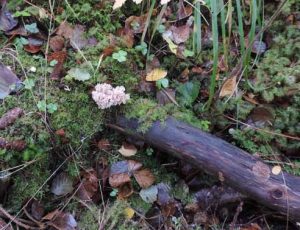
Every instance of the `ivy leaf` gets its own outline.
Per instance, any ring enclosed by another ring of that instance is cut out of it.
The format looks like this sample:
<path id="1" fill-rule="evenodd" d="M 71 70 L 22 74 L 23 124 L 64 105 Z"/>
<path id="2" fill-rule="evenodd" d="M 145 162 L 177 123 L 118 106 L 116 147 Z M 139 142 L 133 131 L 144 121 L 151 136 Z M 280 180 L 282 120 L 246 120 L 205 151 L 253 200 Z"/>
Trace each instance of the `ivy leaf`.
<path id="1" fill-rule="evenodd" d="M 189 106 L 195 101 L 198 96 L 200 88 L 200 83 L 196 81 L 192 82 L 187 82 L 178 86 L 177 89 L 178 94 L 179 92 L 179 97 L 178 99 L 179 103 L 185 105 L 185 106 Z"/>
<path id="2" fill-rule="evenodd" d="M 35 34 L 35 33 L 39 33 L 39 29 L 37 28 L 37 24 L 35 23 L 31 23 L 33 24 L 27 24 L 25 25 L 25 29 L 29 32 Z"/>
<path id="3" fill-rule="evenodd" d="M 86 70 L 81 68 L 71 68 L 68 72 L 68 76 L 69 78 L 81 81 L 85 81 L 90 79 L 91 77 L 90 73 Z"/>

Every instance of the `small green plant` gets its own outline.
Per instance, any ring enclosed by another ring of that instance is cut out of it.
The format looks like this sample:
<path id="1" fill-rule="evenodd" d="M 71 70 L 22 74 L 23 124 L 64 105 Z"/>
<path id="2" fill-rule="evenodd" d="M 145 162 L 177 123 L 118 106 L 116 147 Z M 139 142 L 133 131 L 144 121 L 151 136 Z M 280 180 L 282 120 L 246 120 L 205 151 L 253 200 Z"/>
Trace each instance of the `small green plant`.
<path id="1" fill-rule="evenodd" d="M 168 88 L 169 86 L 169 80 L 166 78 L 161 78 L 163 79 L 158 79 L 160 80 L 156 81 L 156 87 L 159 89 Z"/>
<path id="2" fill-rule="evenodd" d="M 110 193 L 111 198 L 112 197 L 116 197 L 118 193 L 118 189 L 114 188 Z"/>
<path id="3" fill-rule="evenodd" d="M 119 62 L 125 62 L 127 59 L 127 52 L 122 50 L 117 51 L 119 52 L 113 53 L 112 58 L 118 61 Z"/>
<path id="4" fill-rule="evenodd" d="M 46 104 L 46 101 L 44 100 L 40 100 L 42 101 L 38 101 L 37 106 L 40 111 L 45 112 L 53 113 L 58 110 L 57 104 L 53 103 Z"/>
<path id="5" fill-rule="evenodd" d="M 31 24 L 27 24 L 25 25 L 25 29 L 29 32 L 34 34 L 39 33 L 39 29 L 37 27 L 37 23 L 33 23 Z"/>

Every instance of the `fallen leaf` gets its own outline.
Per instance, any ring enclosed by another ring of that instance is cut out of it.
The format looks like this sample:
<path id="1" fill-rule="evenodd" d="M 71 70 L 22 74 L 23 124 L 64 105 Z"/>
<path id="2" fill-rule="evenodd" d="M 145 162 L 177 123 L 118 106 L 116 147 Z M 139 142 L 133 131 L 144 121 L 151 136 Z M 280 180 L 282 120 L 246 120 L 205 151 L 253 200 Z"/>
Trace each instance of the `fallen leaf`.
<path id="1" fill-rule="evenodd" d="M 156 81 L 161 79 L 167 76 L 167 71 L 164 70 L 159 68 L 155 68 L 157 69 L 153 69 L 150 73 L 148 73 L 146 77 L 146 81 Z"/>
<path id="2" fill-rule="evenodd" d="M 0 130 L 3 129 L 4 129 L 10 125 L 11 125 L 20 117 L 24 114 L 24 110 L 18 107 L 17 107 L 8 111 L 4 114 L 2 116 L 0 119 Z"/>
<path id="3" fill-rule="evenodd" d="M 189 5 L 185 6 L 183 0 L 180 0 L 178 4 L 177 16 L 177 20 L 179 20 L 183 19 L 192 15 L 193 11 L 193 7 Z"/>
<path id="4" fill-rule="evenodd" d="M 130 208 L 131 207 L 126 207 L 124 210 L 124 214 L 127 220 L 128 219 L 132 219 L 135 213 L 134 209 Z"/>
<path id="5" fill-rule="evenodd" d="M 50 54 L 48 57 L 48 59 L 49 63 L 54 60 L 58 62 L 56 64 L 53 68 L 53 71 L 51 72 L 50 77 L 53 80 L 58 80 L 62 78 L 63 77 L 64 67 L 64 63 L 67 58 L 67 52 L 64 50 L 60 51 L 58 51 Z"/>
<path id="6" fill-rule="evenodd" d="M 23 151 L 26 147 L 27 146 L 25 141 L 23 140 L 19 140 L 9 141 L 1 137 L 0 138 L 0 149 L 5 149 L 19 151 L 19 152 Z"/>
<path id="7" fill-rule="evenodd" d="M 157 203 L 162 206 L 168 204 L 171 200 L 172 199 L 169 193 L 170 189 L 170 188 L 167 184 L 163 183 L 159 183 L 158 185 L 157 183 L 157 191 L 158 189 L 157 196 Z"/>
<path id="8" fill-rule="evenodd" d="M 118 199 L 122 200 L 127 198 L 131 196 L 133 193 L 134 192 L 133 187 L 131 183 L 132 182 L 127 182 L 129 183 L 126 183 L 122 185 L 119 187 L 118 188 Z"/>
<path id="9" fill-rule="evenodd" d="M 122 45 L 127 47 L 128 48 L 132 48 L 134 44 L 134 34 L 132 30 L 124 28 L 122 28 L 117 31 L 118 38 L 119 37 L 120 37 L 120 41 L 122 44 Z"/>
<path id="10" fill-rule="evenodd" d="M 60 130 L 56 130 L 55 133 L 57 135 L 61 137 L 65 137 L 65 133 L 64 129 L 58 129 Z"/>
<path id="11" fill-rule="evenodd" d="M 54 178 L 52 182 L 50 191 L 54 194 L 58 196 L 65 195 L 73 191 L 73 182 L 69 176 L 65 173 L 64 172 L 60 173 Z"/>
<path id="12" fill-rule="evenodd" d="M 53 214 L 49 215 L 48 218 L 52 216 L 52 218 L 47 223 L 48 225 L 60 230 L 75 230 L 77 226 L 77 223 L 74 217 L 70 213 L 66 213 L 56 210 Z"/>
<path id="13" fill-rule="evenodd" d="M 12 92 L 18 90 L 20 87 L 21 89 L 21 82 L 17 76 L 7 67 L 1 63 L 0 64 L 0 99 L 4 99 L 7 96 Z"/>
<path id="14" fill-rule="evenodd" d="M 170 50 L 173 54 L 177 55 L 177 52 L 178 46 L 175 44 L 173 42 L 170 38 L 169 35 L 170 37 L 171 32 L 169 31 L 163 33 L 163 38 L 167 43 Z"/>
<path id="15" fill-rule="evenodd" d="M 87 40 L 84 36 L 85 31 L 85 27 L 77 24 L 74 28 L 73 31 L 72 35 L 70 39 L 70 43 L 73 48 L 77 50 L 80 49 L 82 49 L 88 45 L 88 38 Z"/>
<path id="16" fill-rule="evenodd" d="M 71 39 L 71 38 L 73 34 L 74 29 L 73 28 L 68 22 L 65 21 L 61 23 L 57 29 L 56 34 L 62 36 L 66 39 Z"/>
<path id="17" fill-rule="evenodd" d="M 110 183 L 111 187 L 116 188 L 121 186 L 125 184 L 125 183 L 129 183 L 131 180 L 129 175 L 127 174 L 129 173 L 119 173 L 121 174 L 116 174 L 109 177 L 109 185 Z"/>
<path id="18" fill-rule="evenodd" d="M 162 105 L 166 105 L 167 104 L 176 102 L 177 103 L 175 99 L 175 93 L 176 91 L 174 89 L 168 88 L 166 89 L 165 89 L 157 91 L 156 96 L 157 102 L 158 100 L 158 104 Z"/>
<path id="19" fill-rule="evenodd" d="M 171 36 L 169 37 L 174 43 L 178 45 L 178 44 L 186 42 L 188 40 L 190 33 L 190 27 L 188 25 L 184 25 L 182 26 L 177 27 L 175 26 L 171 26 L 169 29 L 170 33 L 171 31 Z"/>
<path id="20" fill-rule="evenodd" d="M 149 14 L 144 14 L 140 16 L 132 16 L 128 17 L 125 21 L 125 30 L 128 31 L 126 32 L 131 31 L 135 34 L 142 33 L 144 30 L 148 15 Z"/>
<path id="21" fill-rule="evenodd" d="M 74 79 L 80 81 L 85 81 L 90 79 L 91 77 L 90 73 L 85 69 L 81 68 L 74 67 L 76 68 L 71 68 L 68 72 L 68 77 L 71 77 L 69 78 Z"/>
<path id="22" fill-rule="evenodd" d="M 220 91 L 219 96 L 221 98 L 227 96 L 231 96 L 234 92 L 236 89 L 236 80 L 237 76 L 235 74 L 235 76 L 227 78 L 223 84 Z"/>
<path id="23" fill-rule="evenodd" d="M 132 175 L 133 172 L 138 170 L 142 168 L 142 164 L 139 162 L 132 160 L 128 160 L 128 172 Z"/>
<path id="24" fill-rule="evenodd" d="M 155 180 L 155 178 L 150 169 L 141 169 L 143 170 L 135 171 L 133 174 L 136 180 L 140 187 L 145 188 L 147 188 L 153 184 Z"/>
<path id="25" fill-rule="evenodd" d="M 126 1 L 127 0 L 115 0 L 113 7 L 113 11 L 114 10 L 121 7 Z"/>
<path id="26" fill-rule="evenodd" d="M 137 152 L 137 148 L 133 145 L 127 143 L 123 143 L 123 144 L 119 150 L 117 151 L 120 153 L 125 157 L 127 157 L 134 156 Z"/>
<path id="27" fill-rule="evenodd" d="M 11 30 L 17 26 L 18 22 L 17 20 L 13 18 L 12 14 L 8 11 L 6 5 L 6 0 L 5 2 L 1 2 L 2 7 L 0 11 L 0 30 L 6 32 Z"/>
<path id="28" fill-rule="evenodd" d="M 277 175 L 279 175 L 282 171 L 281 166 L 277 165 L 278 166 L 274 166 L 272 169 L 272 174 Z"/>
<path id="29" fill-rule="evenodd" d="M 93 169 L 88 169 L 81 172 L 81 180 L 79 186 L 80 186 L 76 194 L 81 200 L 86 201 L 91 201 L 97 192 L 99 187 L 99 183 L 98 185 L 99 180 L 97 176 L 97 172 Z"/>
<path id="30" fill-rule="evenodd" d="M 30 213 L 32 217 L 36 219 L 37 220 L 41 220 L 44 215 L 45 212 L 44 207 L 38 200 L 34 199 L 25 207 L 27 208 Z"/>
<path id="31" fill-rule="evenodd" d="M 157 186 L 152 186 L 145 189 L 142 189 L 139 194 L 142 199 L 147 203 L 154 203 L 157 199 L 158 191 Z"/>
<path id="32" fill-rule="evenodd" d="M 65 44 L 65 41 L 63 37 L 59 35 L 57 35 L 55 36 L 50 38 L 50 40 L 49 45 L 51 49 L 55 52 L 60 51 L 64 48 Z"/>

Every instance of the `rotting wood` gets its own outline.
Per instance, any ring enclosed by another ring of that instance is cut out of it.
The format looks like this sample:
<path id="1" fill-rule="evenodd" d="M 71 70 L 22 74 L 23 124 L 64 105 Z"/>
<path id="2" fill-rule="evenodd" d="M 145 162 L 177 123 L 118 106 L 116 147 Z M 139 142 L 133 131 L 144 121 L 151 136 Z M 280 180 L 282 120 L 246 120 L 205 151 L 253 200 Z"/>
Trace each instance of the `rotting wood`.
<path id="1" fill-rule="evenodd" d="M 224 182 L 233 188 L 252 199 L 282 214 L 295 221 L 300 221 L 300 178 L 284 172 L 277 175 L 272 174 L 270 166 L 266 164 L 260 159 L 217 137 L 170 117 L 163 123 L 158 122 L 153 123 L 152 127 L 144 134 L 138 133 L 138 122 L 135 120 L 129 120 L 123 117 L 117 118 L 116 125 L 108 125 L 113 128 L 127 135 L 130 135 L 143 140 L 147 143 L 174 156 L 193 164 L 208 173 L 217 177 L 221 174 L 224 178 Z"/>

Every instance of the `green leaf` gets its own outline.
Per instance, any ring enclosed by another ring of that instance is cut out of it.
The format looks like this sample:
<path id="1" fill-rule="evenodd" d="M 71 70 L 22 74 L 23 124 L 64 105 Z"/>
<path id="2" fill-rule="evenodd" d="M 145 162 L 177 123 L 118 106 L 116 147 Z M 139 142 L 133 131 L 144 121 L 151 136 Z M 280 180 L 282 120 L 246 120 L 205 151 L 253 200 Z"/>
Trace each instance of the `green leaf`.
<path id="1" fill-rule="evenodd" d="M 177 87 L 177 91 L 179 94 L 178 100 L 180 104 L 187 106 L 189 106 L 195 101 L 199 94 L 200 87 L 200 83 L 197 81 L 193 81 L 195 82 L 187 82 L 183 84 L 181 84 Z"/>
<path id="2" fill-rule="evenodd" d="M 53 60 L 48 64 L 52 67 L 54 67 L 58 62 L 58 61 L 54 59 L 55 60 Z"/>
<path id="3" fill-rule="evenodd" d="M 38 109 L 43 112 L 45 112 L 47 108 L 45 100 L 42 100 L 38 102 L 37 105 Z"/>
<path id="4" fill-rule="evenodd" d="M 125 62 L 127 59 L 127 52 L 122 50 L 119 51 L 115 53 L 113 53 L 112 58 L 117 60 L 119 62 Z"/>
<path id="5" fill-rule="evenodd" d="M 53 112 L 57 111 L 57 107 L 58 109 L 57 104 L 50 103 L 45 107 L 47 107 L 47 111 L 50 113 L 55 113 Z"/>
<path id="6" fill-rule="evenodd" d="M 33 24 L 26 24 L 25 27 L 26 30 L 31 33 L 38 33 L 39 31 L 38 27 L 37 29 L 37 24 L 35 23 L 31 23 Z"/>
<path id="7" fill-rule="evenodd" d="M 32 79 L 27 79 L 23 81 L 24 87 L 25 89 L 29 89 L 29 90 L 33 88 L 35 84 L 35 81 Z"/>
<path id="8" fill-rule="evenodd" d="M 13 16 L 16 17 L 26 17 L 31 16 L 29 12 L 25 10 L 21 10 L 23 11 L 16 11 Z"/>
<path id="9" fill-rule="evenodd" d="M 159 89 L 164 88 L 168 88 L 169 86 L 169 80 L 166 78 L 161 78 L 163 79 L 158 79 L 160 80 L 156 81 L 156 85 Z"/>
<path id="10" fill-rule="evenodd" d="M 68 72 L 68 76 L 69 78 L 81 81 L 85 81 L 90 79 L 91 77 L 90 73 L 85 69 L 77 68 L 71 68 Z"/>

